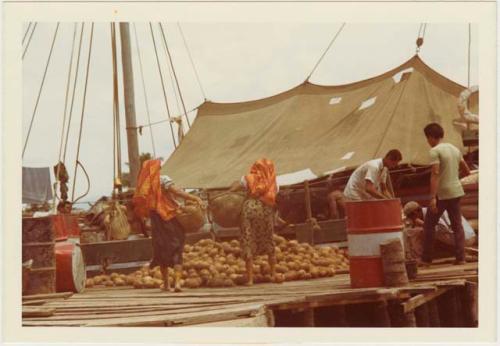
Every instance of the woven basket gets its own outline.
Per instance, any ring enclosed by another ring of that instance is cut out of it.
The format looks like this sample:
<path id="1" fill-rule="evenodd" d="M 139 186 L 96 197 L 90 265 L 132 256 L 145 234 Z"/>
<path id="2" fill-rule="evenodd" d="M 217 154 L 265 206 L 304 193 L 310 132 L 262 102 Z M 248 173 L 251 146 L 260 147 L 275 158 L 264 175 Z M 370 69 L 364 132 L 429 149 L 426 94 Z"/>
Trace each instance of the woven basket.
<path id="1" fill-rule="evenodd" d="M 182 208 L 182 212 L 176 216 L 177 220 L 181 225 L 186 233 L 192 233 L 198 231 L 205 223 L 205 216 L 203 210 L 200 206 L 196 205 L 187 205 Z"/>
<path id="2" fill-rule="evenodd" d="M 239 192 L 223 192 L 210 200 L 210 210 L 213 220 L 219 225 L 223 227 L 238 227 L 240 223 L 240 217 L 243 204 L 246 198 L 246 194 Z"/>

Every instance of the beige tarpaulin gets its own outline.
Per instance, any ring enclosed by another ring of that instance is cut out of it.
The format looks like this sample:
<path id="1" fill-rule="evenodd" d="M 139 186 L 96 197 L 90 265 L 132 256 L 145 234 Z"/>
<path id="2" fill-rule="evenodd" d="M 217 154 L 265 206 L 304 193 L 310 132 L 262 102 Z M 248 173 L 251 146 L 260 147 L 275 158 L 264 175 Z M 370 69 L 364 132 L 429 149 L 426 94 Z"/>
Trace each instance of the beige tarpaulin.
<path id="1" fill-rule="evenodd" d="M 453 120 L 459 118 L 456 99 L 464 87 L 442 76 L 423 63 L 417 55 L 404 64 L 378 77 L 347 85 L 337 86 L 322 86 L 306 83 L 280 94 L 256 101 L 226 104 L 206 102 L 199 108 L 197 118 L 182 143 L 163 166 L 162 171 L 172 177 L 179 186 L 191 188 L 210 188 L 227 186 L 247 172 L 251 164 L 257 159 L 266 157 L 274 161 L 279 175 L 309 169 L 319 176 L 342 167 L 351 168 L 373 158 L 381 157 L 390 149 L 397 148 L 402 152 L 404 163 L 427 164 L 429 147 L 423 133 L 423 127 L 430 122 L 439 122 L 445 128 L 445 140 L 463 149 L 460 129 L 453 125 Z"/>

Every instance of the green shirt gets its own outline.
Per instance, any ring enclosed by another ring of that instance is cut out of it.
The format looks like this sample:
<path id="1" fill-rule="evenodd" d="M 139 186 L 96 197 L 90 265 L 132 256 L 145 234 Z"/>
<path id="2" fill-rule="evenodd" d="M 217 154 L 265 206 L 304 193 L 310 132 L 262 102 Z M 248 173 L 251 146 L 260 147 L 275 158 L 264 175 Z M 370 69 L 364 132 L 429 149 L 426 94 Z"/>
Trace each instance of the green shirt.
<path id="1" fill-rule="evenodd" d="M 443 200 L 451 199 L 460 197 L 464 195 L 464 191 L 459 178 L 459 165 L 462 158 L 462 155 L 458 148 L 451 144 L 447 143 L 441 143 L 431 149 L 430 150 L 431 164 L 439 164 L 439 180 L 437 193 L 438 199 Z"/>

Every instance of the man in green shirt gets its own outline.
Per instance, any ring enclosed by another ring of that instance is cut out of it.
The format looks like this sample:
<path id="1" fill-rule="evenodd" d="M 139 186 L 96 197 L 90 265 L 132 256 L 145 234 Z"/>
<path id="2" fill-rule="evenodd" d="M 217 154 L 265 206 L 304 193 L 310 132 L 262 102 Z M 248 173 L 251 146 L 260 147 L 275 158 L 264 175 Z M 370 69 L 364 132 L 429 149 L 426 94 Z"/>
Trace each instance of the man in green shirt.
<path id="1" fill-rule="evenodd" d="M 442 127 L 436 123 L 431 123 L 424 128 L 424 132 L 428 142 L 431 147 L 430 151 L 431 163 L 431 175 L 430 188 L 431 200 L 429 206 L 429 212 L 426 214 L 424 222 L 424 245 L 422 259 L 422 265 L 429 265 L 432 261 L 432 251 L 435 227 L 444 211 L 446 210 L 448 214 L 455 239 L 455 264 L 461 264 L 465 263 L 464 245 L 464 231 L 461 220 L 460 198 L 465 194 L 459 179 L 460 170 L 465 176 L 470 173 L 469 167 L 463 159 L 460 150 L 450 143 L 443 143 L 444 131 Z"/>

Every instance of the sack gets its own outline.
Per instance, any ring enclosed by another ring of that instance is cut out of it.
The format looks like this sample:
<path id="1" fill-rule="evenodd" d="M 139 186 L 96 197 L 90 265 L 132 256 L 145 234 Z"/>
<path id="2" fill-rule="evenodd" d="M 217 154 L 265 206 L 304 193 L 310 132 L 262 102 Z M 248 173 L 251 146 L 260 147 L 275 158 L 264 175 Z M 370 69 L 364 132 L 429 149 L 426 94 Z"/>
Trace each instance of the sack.
<path id="1" fill-rule="evenodd" d="M 242 209 L 243 203 L 246 198 L 246 193 L 238 192 L 224 192 L 211 199 L 209 205 L 212 218 L 217 224 L 223 227 L 238 227 L 240 223 L 240 217 Z"/>
<path id="2" fill-rule="evenodd" d="M 205 216 L 202 208 L 198 205 L 187 205 L 182 207 L 181 211 L 176 217 L 177 220 L 181 225 L 186 233 L 192 233 L 198 231 L 205 223 Z"/>
<path id="3" fill-rule="evenodd" d="M 115 240 L 122 240 L 127 239 L 131 232 L 131 228 L 129 223 L 127 217 L 126 207 L 122 206 L 117 203 L 114 203 L 111 208 L 110 221 L 109 225 L 110 229 L 111 238 Z"/>

